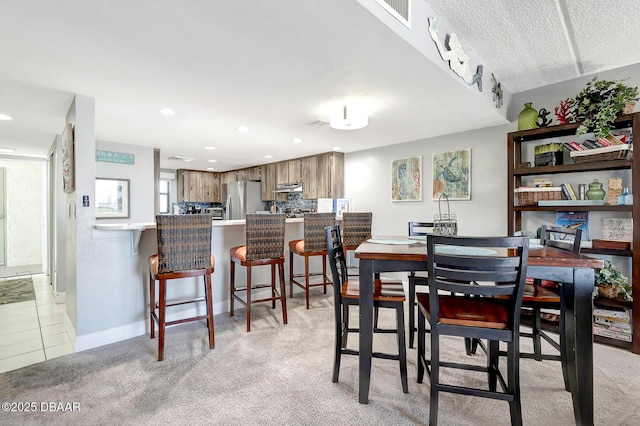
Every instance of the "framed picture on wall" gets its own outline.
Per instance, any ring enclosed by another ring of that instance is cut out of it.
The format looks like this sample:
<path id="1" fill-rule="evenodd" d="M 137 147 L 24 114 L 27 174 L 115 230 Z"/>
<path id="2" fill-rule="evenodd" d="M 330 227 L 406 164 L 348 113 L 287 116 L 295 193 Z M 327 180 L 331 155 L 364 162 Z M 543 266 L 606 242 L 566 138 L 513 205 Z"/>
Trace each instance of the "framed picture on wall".
<path id="1" fill-rule="evenodd" d="M 129 179 L 100 178 L 96 178 L 95 195 L 96 219 L 121 218 L 130 218 L 130 212 Z"/>
<path id="2" fill-rule="evenodd" d="M 392 160 L 391 169 L 391 194 L 392 202 L 417 201 L 422 201 L 422 157 L 419 156 L 405 158 Z"/>
<path id="3" fill-rule="evenodd" d="M 67 123 L 62 134 L 62 167 L 63 189 L 64 193 L 69 193 L 75 191 L 74 148 L 73 127 L 71 123 Z"/>
<path id="4" fill-rule="evenodd" d="M 432 199 L 438 201 L 441 194 L 445 194 L 449 200 L 471 200 L 471 195 L 470 191 L 471 185 L 471 149 L 463 149 L 459 150 L 433 154 L 433 176 Z"/>

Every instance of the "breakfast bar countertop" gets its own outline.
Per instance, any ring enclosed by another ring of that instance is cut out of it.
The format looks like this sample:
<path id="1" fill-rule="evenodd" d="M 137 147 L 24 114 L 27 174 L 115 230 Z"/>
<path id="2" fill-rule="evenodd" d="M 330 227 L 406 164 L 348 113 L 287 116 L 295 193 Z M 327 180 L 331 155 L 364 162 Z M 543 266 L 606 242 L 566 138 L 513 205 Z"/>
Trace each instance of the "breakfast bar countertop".
<path id="1" fill-rule="evenodd" d="M 155 229 L 156 225 L 153 221 L 146 223 L 97 223 L 94 225 L 94 229 L 103 230 L 137 230 L 141 231 L 149 229 Z M 245 225 L 245 220 L 212 220 L 212 226 L 215 227 Z M 287 218 L 285 223 L 303 223 L 303 218 Z"/>

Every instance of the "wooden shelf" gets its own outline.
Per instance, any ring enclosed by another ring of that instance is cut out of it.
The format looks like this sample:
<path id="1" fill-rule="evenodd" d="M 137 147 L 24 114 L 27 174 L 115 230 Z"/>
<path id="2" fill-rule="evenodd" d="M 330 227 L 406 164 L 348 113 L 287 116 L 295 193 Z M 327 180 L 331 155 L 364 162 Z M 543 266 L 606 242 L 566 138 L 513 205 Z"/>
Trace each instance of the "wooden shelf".
<path id="1" fill-rule="evenodd" d="M 610 299 L 612 298 L 596 297 L 594 299 L 594 305 L 600 307 L 604 308 L 627 309 L 632 308 L 632 302 L 626 301 L 622 295 L 618 295 L 616 298 Z"/>
<path id="2" fill-rule="evenodd" d="M 632 344 L 631 342 L 627 342 L 620 340 L 606 337 L 598 335 L 594 335 L 594 342 L 599 343 L 605 344 L 629 350 L 633 349 L 632 348 Z"/>
<path id="3" fill-rule="evenodd" d="M 616 256 L 629 257 L 633 256 L 632 250 L 620 250 L 593 248 L 582 248 L 580 253 L 586 254 L 590 254 L 607 255 Z"/>
<path id="4" fill-rule="evenodd" d="M 517 212 L 528 211 L 625 211 L 630 212 L 633 210 L 633 206 L 629 205 L 592 205 L 574 206 L 570 205 L 560 206 L 542 206 L 533 205 L 529 206 L 516 206 L 512 209 Z"/>
<path id="5" fill-rule="evenodd" d="M 547 166 L 524 168 L 518 168 L 513 171 L 513 176 L 525 176 L 549 174 L 570 173 L 579 172 L 630 169 L 632 166 L 632 160 L 609 160 L 607 161 L 602 161 L 589 163 L 571 164 L 567 164 L 551 166 Z"/>

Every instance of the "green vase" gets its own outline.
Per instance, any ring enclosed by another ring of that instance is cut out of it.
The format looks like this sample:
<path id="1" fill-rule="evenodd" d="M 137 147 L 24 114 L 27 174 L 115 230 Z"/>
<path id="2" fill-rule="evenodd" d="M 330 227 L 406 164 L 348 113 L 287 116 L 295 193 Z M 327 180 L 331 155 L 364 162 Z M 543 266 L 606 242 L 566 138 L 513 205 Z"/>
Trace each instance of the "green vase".
<path id="1" fill-rule="evenodd" d="M 596 179 L 591 183 L 589 185 L 589 189 L 586 193 L 586 198 L 589 200 L 603 200 L 605 196 L 605 192 L 603 189 L 603 184 Z"/>
<path id="2" fill-rule="evenodd" d="M 525 103 L 525 107 L 520 113 L 518 117 L 518 129 L 519 131 L 531 129 L 535 129 L 537 127 L 538 113 L 533 107 L 532 109 L 532 103 Z"/>

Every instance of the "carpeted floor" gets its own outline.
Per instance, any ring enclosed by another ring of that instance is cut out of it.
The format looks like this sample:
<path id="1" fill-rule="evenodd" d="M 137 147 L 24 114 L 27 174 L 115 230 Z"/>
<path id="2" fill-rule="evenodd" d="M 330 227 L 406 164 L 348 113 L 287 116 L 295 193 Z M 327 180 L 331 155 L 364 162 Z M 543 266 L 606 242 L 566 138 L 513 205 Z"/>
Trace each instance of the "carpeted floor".
<path id="1" fill-rule="evenodd" d="M 5 280 L 0 280 L 0 305 L 10 303 L 26 301 L 35 299 L 35 293 L 31 276 L 26 278 L 21 278 Z"/>
<path id="2" fill-rule="evenodd" d="M 333 355 L 333 305 L 328 296 L 314 294 L 310 311 L 304 308 L 302 296 L 289 299 L 289 325 L 281 325 L 281 312 L 264 305 L 253 306 L 252 332 L 246 333 L 244 311 L 240 310 L 232 319 L 225 313 L 215 318 L 216 349 L 209 351 L 204 323 L 182 324 L 168 329 L 164 362 L 156 362 L 157 341 L 143 336 L 51 360 L 0 375 L 0 402 L 35 403 L 35 412 L 0 412 L 0 425 L 107 425 L 115 424 L 156 425 L 403 425 L 426 424 L 428 420 L 429 385 L 416 383 L 416 351 L 409 348 L 409 394 L 402 394 L 398 362 L 374 358 L 369 405 L 358 404 L 358 359 L 353 356 L 343 356 L 339 383 L 331 383 Z M 597 425 L 638 425 L 640 411 L 640 356 L 611 347 L 596 345 L 594 353 L 595 417 Z M 521 360 L 521 385 L 524 425 L 575 425 L 570 394 L 564 391 L 559 362 Z M 509 425 L 508 403 L 465 396 L 441 394 L 439 412 L 441 425 Z M 483 374 L 447 371 L 444 375 L 455 384 L 481 384 L 486 380 Z M 449 359 L 467 359 L 462 340 L 444 339 L 442 345 Z M 395 335 L 375 335 L 374 351 L 391 351 L 395 349 Z M 382 310 L 381 325 L 393 323 L 393 314 Z M 480 365 L 486 361 L 477 354 L 474 358 Z M 355 338 L 349 340 L 351 348 L 358 344 Z M 76 411 L 60 412 L 59 408 L 67 408 Z M 523 342 L 528 350 L 531 344 Z"/>

